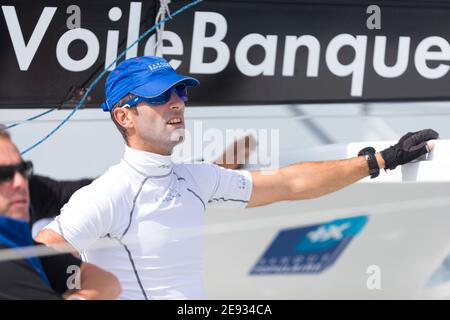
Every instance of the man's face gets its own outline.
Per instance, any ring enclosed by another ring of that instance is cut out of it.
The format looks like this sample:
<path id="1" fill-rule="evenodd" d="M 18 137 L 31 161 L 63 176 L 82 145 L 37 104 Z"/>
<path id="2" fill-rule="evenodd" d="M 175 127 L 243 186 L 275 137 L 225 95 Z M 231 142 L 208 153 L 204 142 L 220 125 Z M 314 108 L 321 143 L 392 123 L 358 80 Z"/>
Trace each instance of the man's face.
<path id="1" fill-rule="evenodd" d="M 29 194 L 28 181 L 20 173 L 16 172 L 13 179 L 10 181 L 4 182 L 0 182 L 0 215 L 5 215 L 17 219 L 27 221 L 29 220 Z M 0 137 L 0 166 L 18 165 L 22 161 L 21 157 L 15 145 L 9 139 Z"/>
<path id="2" fill-rule="evenodd" d="M 134 136 L 128 140 L 131 147 L 136 147 L 143 150 L 165 155 L 170 155 L 174 147 L 178 144 L 183 141 L 185 124 L 184 119 L 185 102 L 173 91 L 170 101 L 162 105 L 148 105 L 141 103 L 136 106 L 138 113 L 131 113 L 134 124 Z"/>

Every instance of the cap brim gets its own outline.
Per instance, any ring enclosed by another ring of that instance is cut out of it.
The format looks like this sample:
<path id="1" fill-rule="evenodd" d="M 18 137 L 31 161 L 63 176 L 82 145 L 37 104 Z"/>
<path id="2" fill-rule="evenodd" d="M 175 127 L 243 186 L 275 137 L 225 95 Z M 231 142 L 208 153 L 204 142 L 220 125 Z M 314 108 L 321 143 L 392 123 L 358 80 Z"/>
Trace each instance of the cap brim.
<path id="1" fill-rule="evenodd" d="M 132 90 L 131 93 L 141 97 L 147 98 L 151 98 L 156 97 L 160 95 L 175 85 L 182 83 L 186 84 L 188 86 L 193 87 L 199 85 L 199 81 L 195 78 L 179 75 L 174 73 L 164 76 L 160 77 L 154 80 Z"/>

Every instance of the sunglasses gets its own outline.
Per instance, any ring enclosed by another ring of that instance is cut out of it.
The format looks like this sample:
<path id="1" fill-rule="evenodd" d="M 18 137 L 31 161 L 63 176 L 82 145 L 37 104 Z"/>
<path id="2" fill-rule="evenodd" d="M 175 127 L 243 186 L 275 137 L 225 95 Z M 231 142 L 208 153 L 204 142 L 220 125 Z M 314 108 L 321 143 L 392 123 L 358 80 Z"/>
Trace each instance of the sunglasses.
<path id="1" fill-rule="evenodd" d="M 3 183 L 8 182 L 13 180 L 16 172 L 19 172 L 25 179 L 29 179 L 33 172 L 33 165 L 31 161 L 22 161 L 22 162 L 16 165 L 6 166 L 0 166 L 0 183 Z"/>
<path id="2" fill-rule="evenodd" d="M 160 95 L 155 97 L 147 98 L 137 96 L 127 101 L 121 108 L 132 107 L 136 105 L 141 102 L 152 105 L 161 105 L 165 104 L 170 101 L 172 93 L 175 92 L 179 97 L 182 101 L 186 102 L 188 99 L 187 88 L 185 84 L 179 84 L 167 90 Z"/>

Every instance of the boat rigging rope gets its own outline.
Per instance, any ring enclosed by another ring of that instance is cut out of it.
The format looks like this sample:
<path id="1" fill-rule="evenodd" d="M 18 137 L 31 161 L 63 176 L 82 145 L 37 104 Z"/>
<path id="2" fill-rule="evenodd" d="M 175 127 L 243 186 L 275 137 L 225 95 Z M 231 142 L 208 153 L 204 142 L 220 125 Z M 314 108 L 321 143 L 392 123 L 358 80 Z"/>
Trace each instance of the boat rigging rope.
<path id="1" fill-rule="evenodd" d="M 32 145 L 21 152 L 21 156 L 32 150 L 47 140 L 58 131 L 61 127 L 65 125 L 81 107 L 91 91 L 98 82 L 118 60 L 125 56 L 126 52 L 142 40 L 153 31 L 158 28 L 159 28 L 179 14 L 204 1 L 202 0 L 195 0 L 182 7 L 171 14 L 168 11 L 168 3 L 171 1 L 165 0 L 161 0 L 161 6 L 166 8 L 161 11 L 161 17 L 157 18 L 161 21 L 158 21 L 150 28 L 141 34 L 137 40 L 136 40 L 119 54 L 115 60 L 98 75 L 86 89 L 79 102 L 65 118 L 52 130 L 45 136 Z M 24 122 L 32 121 L 54 110 L 55 108 L 52 109 L 23 121 Z M 9 126 L 10 128 L 17 126 L 23 122 L 19 122 Z M 168 13 L 167 17 L 164 16 Z"/>

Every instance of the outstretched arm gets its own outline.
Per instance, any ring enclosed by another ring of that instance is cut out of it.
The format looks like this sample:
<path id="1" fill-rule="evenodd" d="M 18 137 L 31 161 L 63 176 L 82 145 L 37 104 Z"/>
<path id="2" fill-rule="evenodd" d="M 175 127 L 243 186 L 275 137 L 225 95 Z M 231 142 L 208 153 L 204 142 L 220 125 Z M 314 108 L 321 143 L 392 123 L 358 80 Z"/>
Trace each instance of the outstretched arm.
<path id="1" fill-rule="evenodd" d="M 253 185 L 252 194 L 247 207 L 254 207 L 269 204 L 278 201 L 308 199 L 315 198 L 341 189 L 369 175 L 369 168 L 365 158 L 362 156 L 343 160 L 302 163 L 297 163 L 269 173 L 252 172 Z M 438 134 L 434 131 L 429 129 L 413 133 L 409 133 L 402 137 L 397 144 L 375 155 L 380 169 L 384 168 L 392 170 L 399 165 L 407 163 L 430 151 L 433 147 L 432 143 L 427 141 L 433 139 L 438 139 Z"/>
<path id="2" fill-rule="evenodd" d="M 272 174 L 257 172 L 252 172 L 253 186 L 252 196 L 247 207 L 254 207 L 269 204 L 277 201 L 309 199 L 319 197 L 326 194 L 334 192 L 351 184 L 367 176 L 369 173 L 367 162 L 363 156 L 344 160 L 340 160 L 317 162 L 298 163 L 279 169 Z M 376 155 L 380 168 L 384 168 L 384 161 L 379 153 Z"/>

